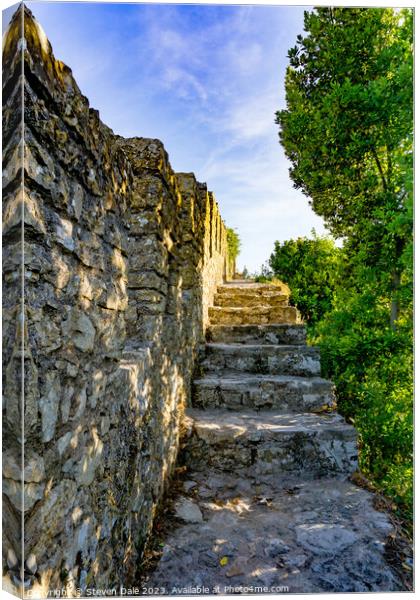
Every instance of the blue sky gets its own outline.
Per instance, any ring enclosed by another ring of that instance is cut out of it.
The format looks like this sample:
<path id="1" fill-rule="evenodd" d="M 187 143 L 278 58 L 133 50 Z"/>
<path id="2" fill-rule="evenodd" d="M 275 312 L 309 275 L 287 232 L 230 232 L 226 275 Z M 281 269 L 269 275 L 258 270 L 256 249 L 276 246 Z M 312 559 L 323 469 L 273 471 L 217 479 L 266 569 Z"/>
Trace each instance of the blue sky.
<path id="1" fill-rule="evenodd" d="M 99 110 L 101 119 L 119 135 L 160 138 L 169 153 L 172 166 L 176 171 L 193 171 L 199 181 L 206 181 L 210 190 L 214 191 L 226 224 L 237 229 L 242 241 L 239 267 L 246 265 L 249 271 L 255 271 L 268 259 L 276 239 L 282 240 L 309 234 L 312 227 L 323 232 L 322 220 L 313 213 L 306 197 L 294 189 L 288 175 L 288 162 L 278 141 L 278 128 L 274 123 L 274 111 L 284 107 L 284 77 L 287 64 L 287 51 L 294 43 L 303 26 L 303 8 L 294 6 L 162 5 L 33 2 L 27 1 L 28 5 L 50 39 L 56 56 L 70 66 L 82 92 L 89 98 L 91 106 Z"/>

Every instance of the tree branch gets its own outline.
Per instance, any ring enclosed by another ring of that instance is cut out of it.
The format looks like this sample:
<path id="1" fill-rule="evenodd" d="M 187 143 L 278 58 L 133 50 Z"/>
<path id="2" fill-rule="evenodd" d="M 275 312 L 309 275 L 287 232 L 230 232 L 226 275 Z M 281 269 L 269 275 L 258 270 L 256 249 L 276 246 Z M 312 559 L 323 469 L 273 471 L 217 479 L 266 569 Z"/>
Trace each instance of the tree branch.
<path id="1" fill-rule="evenodd" d="M 378 169 L 380 174 L 383 186 L 385 193 L 387 190 L 387 184 L 385 176 L 378 156 L 375 148 L 373 146 L 372 151 L 373 155 Z"/>
<path id="2" fill-rule="evenodd" d="M 391 153 L 388 145 L 386 146 L 387 154 L 387 176 L 388 182 L 391 181 L 392 171 L 392 166 Z"/>

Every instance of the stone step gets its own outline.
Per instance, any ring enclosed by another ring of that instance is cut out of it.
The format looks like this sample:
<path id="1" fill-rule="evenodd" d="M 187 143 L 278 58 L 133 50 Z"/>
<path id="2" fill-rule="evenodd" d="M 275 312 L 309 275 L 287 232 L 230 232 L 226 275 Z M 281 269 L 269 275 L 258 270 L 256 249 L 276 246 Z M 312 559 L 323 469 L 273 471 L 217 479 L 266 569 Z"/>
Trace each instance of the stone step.
<path id="1" fill-rule="evenodd" d="M 317 377 L 278 376 L 274 375 L 253 375 L 233 373 L 224 373 L 219 375 L 209 375 L 194 381 L 193 390 L 193 407 L 198 408 L 213 408 L 222 407 L 232 410 L 252 409 L 257 410 L 275 409 L 282 412 L 320 412 L 334 409 L 336 405 L 332 383 L 324 379 Z"/>
<path id="2" fill-rule="evenodd" d="M 286 284 L 282 283 L 278 285 L 268 284 L 264 284 L 253 282 L 244 282 L 240 283 L 236 282 L 228 283 L 218 286 L 217 293 L 227 295 L 231 294 L 254 295 L 264 293 L 273 293 L 290 295 L 290 289 Z"/>
<path id="3" fill-rule="evenodd" d="M 299 316 L 296 307 L 286 306 L 273 307 L 265 305 L 250 307 L 223 307 L 215 306 L 209 307 L 209 320 L 211 325 L 231 325 L 276 324 L 295 324 L 299 322 Z"/>
<path id="4" fill-rule="evenodd" d="M 212 325 L 207 328 L 206 336 L 207 342 L 222 343 L 262 344 L 305 344 L 306 340 L 306 327 L 302 324 L 296 325 L 278 324 L 276 325 L 236 325 L 232 326 L 226 325 Z"/>
<path id="5" fill-rule="evenodd" d="M 288 305 L 288 296 L 283 294 L 268 292 L 261 294 L 252 294 L 248 295 L 234 294 L 216 294 L 214 298 L 214 306 L 227 307 L 257 307 L 262 305 L 274 308 Z"/>
<path id="6" fill-rule="evenodd" d="M 190 418 L 190 436 L 183 451 L 183 460 L 187 467 L 199 471 L 214 468 L 245 476 L 278 476 L 282 474 L 301 473 L 315 477 L 325 475 L 338 475 L 345 476 L 353 472 L 357 467 L 357 438 L 355 429 L 346 423 L 342 417 L 336 414 L 322 415 L 306 414 L 278 414 L 268 411 L 256 413 L 251 411 L 236 413 L 224 410 L 209 410 L 189 409 L 186 416 Z"/>
<path id="7" fill-rule="evenodd" d="M 256 283 L 254 279 L 243 279 L 239 277 L 236 277 L 231 280 L 224 283 L 223 282 L 223 286 L 227 286 L 246 285 L 254 284 Z"/>
<path id="8" fill-rule="evenodd" d="M 308 347 L 304 345 L 263 345 L 221 344 L 209 343 L 200 349 L 200 365 L 204 372 L 236 371 L 260 374 L 293 375 L 307 377 L 320 375 L 320 368 L 319 349 L 314 347 Z"/>

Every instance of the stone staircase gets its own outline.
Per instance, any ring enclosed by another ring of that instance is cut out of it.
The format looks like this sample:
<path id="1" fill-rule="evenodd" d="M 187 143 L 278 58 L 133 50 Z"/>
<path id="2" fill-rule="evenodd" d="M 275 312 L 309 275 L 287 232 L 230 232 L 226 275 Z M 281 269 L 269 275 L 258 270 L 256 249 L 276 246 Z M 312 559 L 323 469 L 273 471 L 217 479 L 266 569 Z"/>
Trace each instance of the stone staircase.
<path id="1" fill-rule="evenodd" d="M 288 288 L 283 285 L 277 287 L 237 281 L 220 287 L 211 308 L 207 342 L 201 351 L 197 376 L 194 381 L 192 407 L 188 409 L 185 422 L 187 433 L 178 461 L 187 467 L 183 490 L 175 499 L 163 551 L 156 569 L 146 577 L 142 585 L 159 593 L 175 595 L 288 592 L 295 593 L 392 591 L 404 589 L 397 575 L 386 562 L 384 549 L 387 537 L 393 528 L 387 515 L 374 509 L 372 493 L 353 484 L 348 477 L 357 467 L 356 431 L 337 414 L 332 383 L 321 378 L 318 349 L 307 346 L 305 329 L 295 308 L 288 306 Z"/>
<path id="2" fill-rule="evenodd" d="M 209 317 L 211 324 L 220 325 L 239 325 L 276 324 L 280 323 L 293 324 L 297 322 L 299 317 L 296 308 L 288 306 L 288 286 L 276 286 L 279 289 L 273 289 L 275 286 L 270 285 L 234 282 L 236 283 L 220 286 L 214 300 L 214 306 L 209 308 Z"/>
<path id="3" fill-rule="evenodd" d="M 232 472 L 274 476 L 292 472 L 314 476 L 325 475 L 348 476 L 357 466 L 356 431 L 334 412 L 335 404 L 332 384 L 320 377 L 320 362 L 318 349 L 306 346 L 306 333 L 296 308 L 288 306 L 288 287 L 235 282 L 219 288 L 209 315 L 211 324 L 207 333 L 208 341 L 203 349 L 200 359 L 201 376 L 195 379 L 193 393 L 193 409 L 187 412 L 194 422 L 193 432 L 186 451 L 186 462 L 194 469 L 204 468 L 208 465 Z"/>

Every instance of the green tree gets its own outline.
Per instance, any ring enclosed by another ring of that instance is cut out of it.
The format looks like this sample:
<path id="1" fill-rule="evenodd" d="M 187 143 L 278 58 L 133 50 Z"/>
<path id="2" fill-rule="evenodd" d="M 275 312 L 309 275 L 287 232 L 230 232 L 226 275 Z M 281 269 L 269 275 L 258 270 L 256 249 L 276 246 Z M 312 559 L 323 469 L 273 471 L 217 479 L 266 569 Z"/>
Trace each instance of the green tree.
<path id="1" fill-rule="evenodd" d="M 291 301 L 299 310 L 304 318 L 311 324 L 320 320 L 325 313 L 331 309 L 339 268 L 340 249 L 335 246 L 332 238 L 317 236 L 313 230 L 313 238 L 301 237 L 296 240 L 291 239 L 282 243 L 276 241 L 274 251 L 269 258 L 269 264 L 275 276 L 289 285 L 291 292 Z"/>
<path id="2" fill-rule="evenodd" d="M 323 217 L 332 234 L 343 239 L 330 310 L 313 314 L 312 341 L 320 345 L 323 375 L 332 378 L 336 384 L 339 410 L 357 425 L 360 438 L 360 464 L 400 506 L 407 517 L 412 505 L 412 406 L 413 383 L 412 362 L 413 256 L 413 175 L 412 154 L 413 132 L 413 30 L 412 11 L 376 8 L 319 8 L 305 14 L 305 36 L 298 36 L 296 46 L 289 51 L 290 64 L 286 76 L 286 109 L 277 113 L 281 142 L 291 163 L 290 174 L 295 186 L 308 196 L 315 212 Z"/>
<path id="3" fill-rule="evenodd" d="M 292 164 L 290 172 L 294 185 L 310 197 L 315 212 L 323 217 L 332 234 L 348 239 L 359 260 L 377 271 L 378 283 L 384 286 L 390 300 L 390 320 L 393 326 L 398 318 L 400 302 L 400 287 L 412 225 L 412 174 L 413 100 L 412 12 L 405 10 L 371 8 L 322 8 L 305 13 L 304 28 L 307 35 L 298 37 L 296 46 L 289 51 L 290 64 L 286 76 L 286 94 L 287 108 L 277 113 L 281 141 Z"/>
<path id="4" fill-rule="evenodd" d="M 232 228 L 227 228 L 227 236 L 228 256 L 231 267 L 231 270 L 233 274 L 236 272 L 236 260 L 240 252 L 241 242 L 238 233 Z"/>

